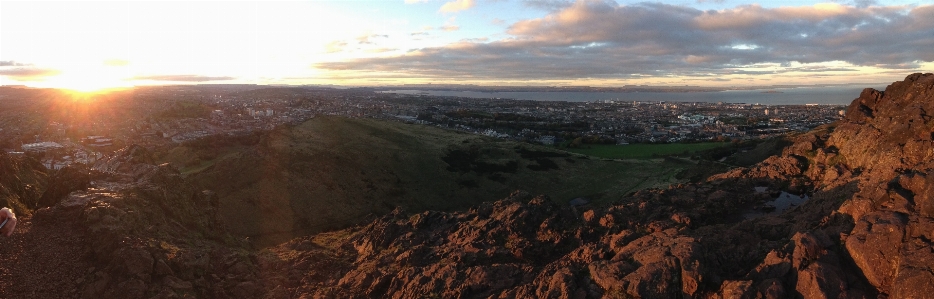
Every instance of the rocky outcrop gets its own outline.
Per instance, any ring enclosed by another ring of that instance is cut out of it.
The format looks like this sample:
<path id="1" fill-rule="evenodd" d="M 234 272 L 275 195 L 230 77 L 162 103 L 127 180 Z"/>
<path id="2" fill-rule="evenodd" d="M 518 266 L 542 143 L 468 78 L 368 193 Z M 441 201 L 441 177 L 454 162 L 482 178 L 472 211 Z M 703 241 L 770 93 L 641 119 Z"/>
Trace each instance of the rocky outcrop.
<path id="1" fill-rule="evenodd" d="M 679 235 L 675 227 L 650 233 L 615 229 L 610 234 L 607 227 L 625 227 L 612 223 L 612 212 L 583 226 L 572 208 L 559 206 L 546 198 L 516 192 L 510 198 L 482 205 L 463 213 L 427 212 L 406 217 L 398 211 L 359 229 L 330 250 L 324 250 L 320 236 L 300 239 L 273 249 L 278 258 L 273 265 L 307 264 L 312 259 L 329 261 L 321 268 L 313 269 L 311 277 L 302 271 L 286 274 L 279 280 L 302 282 L 288 287 L 291 294 L 328 298 L 390 297 L 397 298 L 421 298 L 432 295 L 447 298 L 526 298 L 537 297 L 576 298 L 612 296 L 667 297 L 698 294 L 705 270 L 698 261 L 699 245 L 694 238 Z M 298 256 L 288 254 L 304 248 L 311 248 Z"/>
<path id="2" fill-rule="evenodd" d="M 794 163 L 763 163 L 747 169 L 735 170 L 718 178 L 760 177 L 786 181 L 805 180 L 817 191 L 828 190 L 849 184 L 859 187 L 852 192 L 838 195 L 843 203 L 836 213 L 850 217 L 854 224 L 852 231 L 844 232 L 845 255 L 853 261 L 867 281 L 880 293 L 895 298 L 923 297 L 934 289 L 934 253 L 929 249 L 933 246 L 930 230 L 934 215 L 933 185 L 934 157 L 934 120 L 928 111 L 934 111 L 934 74 L 912 74 L 903 81 L 895 82 L 882 91 L 866 89 L 851 104 L 843 121 L 797 137 L 796 143 L 786 149 L 781 157 L 771 157 L 771 161 L 806 161 L 805 167 L 795 167 Z"/>
<path id="3" fill-rule="evenodd" d="M 934 170 L 934 121 L 928 111 L 934 111 L 934 74 L 912 74 L 902 81 L 889 85 L 884 92 L 867 89 L 850 106 L 846 119 L 837 126 L 827 139 L 824 151 L 836 155 L 815 156 L 815 164 L 833 166 L 860 174 L 851 179 L 858 182 L 860 188 L 839 211 L 854 218 L 855 226 L 846 239 L 847 252 L 871 284 L 880 292 L 895 298 L 922 298 L 934 291 L 934 255 L 932 251 L 931 225 L 934 215 L 934 204 L 931 197 L 934 181 L 928 178 Z M 824 174 L 820 179 L 826 184 L 835 179 Z"/>
<path id="4" fill-rule="evenodd" d="M 40 210 L 33 221 L 45 225 L 63 223 L 82 232 L 84 245 L 93 265 L 80 280 L 76 292 L 83 298 L 252 298 L 264 293 L 261 287 L 248 287 L 257 280 L 248 242 L 236 239 L 227 234 L 216 218 L 217 200 L 213 192 L 195 189 L 180 176 L 177 170 L 168 165 L 153 165 L 147 151 L 141 147 L 131 146 L 98 163 L 90 171 L 86 168 L 65 168 L 53 174 L 45 198 L 52 200 L 65 194 L 54 206 Z"/>
<path id="5" fill-rule="evenodd" d="M 744 221 L 732 217 L 757 199 L 752 182 L 739 182 L 718 188 L 706 185 L 683 185 L 664 190 L 644 190 L 609 208 L 579 211 L 569 206 L 558 205 L 543 197 L 533 197 L 519 192 L 504 200 L 486 203 L 462 213 L 426 212 L 408 216 L 399 210 L 365 226 L 298 239 L 271 249 L 272 254 L 260 257 L 261 271 L 292 297 L 353 298 L 418 298 L 434 296 L 446 298 L 627 298 L 781 298 L 801 296 L 808 298 L 855 298 L 877 294 L 862 277 L 852 274 L 856 266 L 842 257 L 841 240 L 830 238 L 852 228 L 843 218 L 826 216 L 840 205 L 832 196 L 820 195 L 794 212 Z"/>
<path id="6" fill-rule="evenodd" d="M 18 214 L 29 214 L 35 209 L 42 207 L 40 199 L 48 181 L 48 177 L 47 170 L 36 160 L 28 156 L 14 157 L 4 152 L 0 151 L 0 203 L 5 207 L 11 208 Z"/>
<path id="7" fill-rule="evenodd" d="M 55 205 L 73 191 L 83 190 L 89 187 L 92 176 L 91 170 L 86 166 L 79 164 L 72 164 L 53 172 L 49 179 L 48 185 L 42 195 L 38 200 L 38 205 L 42 207 L 47 207 Z"/>

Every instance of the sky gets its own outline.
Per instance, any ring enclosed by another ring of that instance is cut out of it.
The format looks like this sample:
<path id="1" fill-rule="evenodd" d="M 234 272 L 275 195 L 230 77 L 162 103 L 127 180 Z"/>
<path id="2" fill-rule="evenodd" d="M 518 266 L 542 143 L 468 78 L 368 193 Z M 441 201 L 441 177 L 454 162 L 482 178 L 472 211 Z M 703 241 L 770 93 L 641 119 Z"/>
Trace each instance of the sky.
<path id="1" fill-rule="evenodd" d="M 405 0 L 216 1 L 100 2 L 0 1 L 0 85 L 21 85 L 81 90 L 161 84 L 327 84 L 351 86 L 414 84 L 444 84 L 588 86 L 657 85 L 666 86 L 746 86 L 892 82 L 912 73 L 934 71 L 934 1 L 899 1 L 845 0 L 826 2 L 795 0 L 777 1 L 687 0 L 656 2 L 596 0 Z"/>

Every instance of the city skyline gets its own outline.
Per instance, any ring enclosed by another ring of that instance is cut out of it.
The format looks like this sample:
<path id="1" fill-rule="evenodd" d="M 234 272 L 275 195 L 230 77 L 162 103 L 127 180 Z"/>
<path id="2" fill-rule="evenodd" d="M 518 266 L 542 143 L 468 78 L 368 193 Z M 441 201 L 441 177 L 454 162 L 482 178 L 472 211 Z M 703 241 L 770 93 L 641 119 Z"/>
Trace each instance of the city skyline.
<path id="1" fill-rule="evenodd" d="M 641 4 L 635 1 L 588 1 L 401 0 L 397 1 L 187 2 L 0 2 L 0 84 L 89 90 L 140 85 L 208 83 L 375 85 L 416 84 L 543 85 L 620 86 L 624 85 L 697 86 L 729 86 L 889 82 L 913 72 L 930 72 L 934 58 L 934 6 L 910 1 L 862 1 L 823 3 L 813 1 L 751 2 L 699 0 Z"/>

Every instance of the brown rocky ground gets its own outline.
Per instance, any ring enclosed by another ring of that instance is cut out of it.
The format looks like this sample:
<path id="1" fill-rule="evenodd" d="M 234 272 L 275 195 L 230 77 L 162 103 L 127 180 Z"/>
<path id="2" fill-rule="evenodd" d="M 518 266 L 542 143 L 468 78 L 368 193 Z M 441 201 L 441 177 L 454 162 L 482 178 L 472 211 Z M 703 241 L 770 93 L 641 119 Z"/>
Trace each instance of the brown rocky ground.
<path id="1" fill-rule="evenodd" d="M 84 242 L 84 232 L 74 226 L 75 220 L 66 220 L 61 222 L 35 221 L 35 218 L 47 217 L 66 218 L 58 215 L 48 215 L 45 211 L 41 211 L 34 217 L 20 217 L 16 230 L 11 237 L 0 240 L 0 298 L 78 298 L 83 276 L 91 266 L 88 249 Z"/>

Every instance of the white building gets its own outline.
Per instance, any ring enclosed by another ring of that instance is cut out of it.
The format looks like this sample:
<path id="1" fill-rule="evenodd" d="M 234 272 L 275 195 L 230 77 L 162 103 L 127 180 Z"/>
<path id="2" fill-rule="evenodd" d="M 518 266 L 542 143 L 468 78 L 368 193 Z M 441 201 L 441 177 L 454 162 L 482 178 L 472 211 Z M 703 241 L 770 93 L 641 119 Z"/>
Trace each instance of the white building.
<path id="1" fill-rule="evenodd" d="M 33 143 L 21 145 L 24 152 L 42 152 L 57 149 L 64 148 L 61 144 L 54 142 L 40 142 L 36 143 Z"/>
<path id="2" fill-rule="evenodd" d="M 555 136 L 551 136 L 549 135 L 547 136 L 542 136 L 539 138 L 539 142 L 545 145 L 554 145 L 555 143 Z"/>

